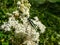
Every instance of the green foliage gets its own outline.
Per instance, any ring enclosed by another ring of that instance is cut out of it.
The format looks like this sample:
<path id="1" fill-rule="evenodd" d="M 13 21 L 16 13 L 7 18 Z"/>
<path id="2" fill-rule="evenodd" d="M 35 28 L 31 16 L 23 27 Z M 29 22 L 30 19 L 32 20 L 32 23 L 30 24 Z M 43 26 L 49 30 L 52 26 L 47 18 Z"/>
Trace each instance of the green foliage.
<path id="1" fill-rule="evenodd" d="M 50 2 L 54 2 L 52 3 L 56 2 L 60 2 L 60 0 L 47 0 Z"/>
<path id="2" fill-rule="evenodd" d="M 2 45 L 9 45 L 9 43 L 7 42 L 3 42 Z"/>
<path id="3" fill-rule="evenodd" d="M 60 42 L 60 38 L 59 40 L 60 36 L 60 3 L 58 1 L 54 2 L 46 2 L 42 4 L 38 4 L 37 2 L 35 6 L 35 3 L 33 5 L 30 12 L 32 12 L 30 14 L 32 19 L 34 16 L 38 16 L 40 20 L 41 22 L 42 20 L 42 23 L 46 25 L 47 28 L 46 29 L 45 33 L 40 35 L 40 41 L 39 45 L 60 45 L 60 44 L 57 43 Z M 58 34 L 59 36 L 57 36 Z M 39 6 L 36 6 L 37 5 Z"/>

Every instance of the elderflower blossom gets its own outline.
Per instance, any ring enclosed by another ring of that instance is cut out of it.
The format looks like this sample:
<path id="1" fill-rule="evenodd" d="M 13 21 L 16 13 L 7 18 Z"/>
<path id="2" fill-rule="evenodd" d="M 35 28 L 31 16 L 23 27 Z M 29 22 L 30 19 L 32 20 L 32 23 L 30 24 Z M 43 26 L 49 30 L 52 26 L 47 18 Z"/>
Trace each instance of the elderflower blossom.
<path id="1" fill-rule="evenodd" d="M 20 39 L 23 39 L 23 43 L 20 45 L 27 44 L 27 45 L 38 45 L 39 42 L 39 36 L 40 36 L 40 33 L 35 30 L 35 28 L 30 24 L 30 22 L 28 21 L 28 18 L 29 18 L 30 14 L 29 13 L 30 6 L 31 6 L 30 3 L 28 3 L 28 0 L 21 0 L 17 2 L 18 7 L 17 8 L 19 8 L 19 10 L 13 11 L 13 14 L 11 14 L 11 16 L 9 18 L 8 22 L 6 22 L 1 26 L 5 31 L 13 31 L 11 29 L 12 26 L 15 29 L 14 32 L 15 34 L 14 34 L 16 38 L 20 38 Z M 38 19 L 37 17 L 35 17 L 36 20 L 32 20 L 33 23 L 36 24 L 41 30 L 42 33 L 44 32 L 46 27 Z M 16 20 L 16 16 L 17 18 L 20 18 L 23 23 L 19 23 L 19 21 L 18 20 Z M 21 12 L 18 11 L 21 11 Z M 22 12 L 22 13 L 21 13 Z M 17 16 L 18 16 L 18 17 Z"/>
<path id="2" fill-rule="evenodd" d="M 32 45 L 38 45 L 38 44 L 30 40 L 25 41 L 23 44 Z"/>
<path id="3" fill-rule="evenodd" d="M 19 1 L 18 0 L 17 5 L 20 5 L 22 3 Z"/>
<path id="4" fill-rule="evenodd" d="M 30 19 L 34 22 L 33 23 L 37 25 L 41 31 L 41 33 L 45 32 L 46 26 L 41 23 L 41 21 L 39 21 L 38 17 L 34 17 L 35 20 Z"/>
<path id="5" fill-rule="evenodd" d="M 19 16 L 19 12 L 17 10 L 13 12 L 14 16 Z"/>
<path id="6" fill-rule="evenodd" d="M 6 31 L 10 31 L 11 29 L 10 28 L 11 26 L 7 23 L 3 23 L 5 24 L 0 27 L 2 28 Z"/>

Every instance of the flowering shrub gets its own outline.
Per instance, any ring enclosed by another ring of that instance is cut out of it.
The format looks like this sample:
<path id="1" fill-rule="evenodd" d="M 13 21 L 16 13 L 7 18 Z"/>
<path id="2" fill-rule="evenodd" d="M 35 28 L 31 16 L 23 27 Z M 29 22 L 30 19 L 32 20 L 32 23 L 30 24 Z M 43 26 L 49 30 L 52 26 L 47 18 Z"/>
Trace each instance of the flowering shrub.
<path id="1" fill-rule="evenodd" d="M 60 1 L 58 0 L 28 0 L 30 1 L 24 0 L 0 0 L 0 45 L 29 45 L 27 44 L 32 45 L 60 45 Z"/>
<path id="2" fill-rule="evenodd" d="M 7 22 L 4 22 L 3 26 L 2 24 L 1 26 L 2 30 L 3 28 L 6 33 L 7 31 L 10 32 L 14 33 L 13 36 L 14 34 L 13 38 L 11 35 L 10 40 L 14 40 L 12 41 L 11 41 L 13 44 L 18 45 L 24 45 L 22 44 L 27 45 L 38 45 L 39 41 L 39 39 L 40 33 L 43 33 L 44 32 L 46 27 L 39 21 L 38 17 L 34 17 L 35 20 L 28 18 L 30 17 L 29 10 L 31 5 L 30 4 L 28 1 L 29 0 L 21 0 L 17 2 L 17 10 L 16 11 L 12 11 L 14 12 L 10 14 L 11 13 L 7 13 L 7 14 L 9 17 Z M 39 32 L 37 32 L 39 27 L 39 30 L 40 28 Z M 18 19 L 19 17 L 20 21 Z M 23 22 L 20 22 L 21 21 Z M 36 26 L 35 27 L 35 25 L 36 25 Z M 41 32 L 40 31 L 41 29 Z M 15 41 L 15 39 L 16 39 L 16 40 Z M 15 42 L 16 43 L 14 43 L 14 42 Z"/>

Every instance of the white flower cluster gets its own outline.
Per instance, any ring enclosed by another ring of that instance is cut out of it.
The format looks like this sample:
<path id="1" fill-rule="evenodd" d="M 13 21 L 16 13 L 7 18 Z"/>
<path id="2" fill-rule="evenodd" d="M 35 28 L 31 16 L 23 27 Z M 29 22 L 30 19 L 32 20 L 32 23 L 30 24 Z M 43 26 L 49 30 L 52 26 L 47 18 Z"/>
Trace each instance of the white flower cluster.
<path id="1" fill-rule="evenodd" d="M 38 17 L 34 17 L 35 20 L 30 19 L 34 22 L 33 23 L 37 25 L 37 28 L 38 26 L 41 31 L 41 33 L 44 33 L 46 28 L 47 27 L 40 22 L 42 21 L 39 21 Z"/>
<path id="2" fill-rule="evenodd" d="M 25 37 L 25 38 L 22 44 L 21 45 L 25 44 L 30 45 L 38 45 L 39 41 L 39 35 L 40 37 L 39 33 L 40 32 L 38 32 L 32 27 L 27 18 L 29 18 L 29 10 L 31 5 L 30 4 L 29 2 L 28 4 L 28 0 L 20 0 L 22 1 L 18 1 L 17 6 L 18 4 L 18 8 L 19 10 L 13 12 L 13 14 L 11 14 L 7 13 L 10 15 L 8 22 L 4 22 L 4 24 L 0 27 L 2 28 L 6 31 L 12 31 L 11 28 L 11 27 L 15 28 L 15 31 L 14 32 L 16 37 L 20 37 L 21 38 Z M 36 21 L 32 20 L 34 24 L 35 23 L 41 30 L 41 32 L 45 32 L 44 31 L 46 27 L 39 21 L 37 17 L 35 17 L 36 20 L 34 20 Z M 17 21 L 16 19 L 17 15 L 19 19 L 20 18 L 23 23 L 19 23 L 18 19 Z M 22 12 L 22 13 L 21 14 L 21 12 Z M 37 20 L 38 20 L 38 21 L 37 22 Z"/>
<path id="3" fill-rule="evenodd" d="M 29 17 L 30 16 L 29 13 L 30 6 L 31 6 L 29 2 L 28 4 L 28 0 L 22 0 L 17 2 L 18 8 L 22 13 L 22 15 Z"/>
<path id="4" fill-rule="evenodd" d="M 25 20 L 26 22 L 24 22 L 22 25 L 21 23 L 18 23 L 18 20 L 16 21 L 14 17 L 10 17 L 9 20 L 7 23 L 6 22 L 1 27 L 6 30 L 5 31 L 11 31 L 11 27 L 15 28 L 15 36 L 18 37 L 20 36 L 21 39 L 23 37 L 25 36 L 26 37 L 24 41 L 23 44 L 27 44 L 27 45 L 38 45 L 38 42 L 39 42 L 39 33 L 38 32 L 36 32 L 36 30 L 27 22 L 27 20 Z M 23 36 L 21 37 L 21 35 Z M 35 43 L 35 42 L 37 42 Z M 23 20 L 24 21 L 24 20 Z M 27 23 L 26 22 L 27 22 Z M 23 34 L 23 35 L 22 34 Z"/>

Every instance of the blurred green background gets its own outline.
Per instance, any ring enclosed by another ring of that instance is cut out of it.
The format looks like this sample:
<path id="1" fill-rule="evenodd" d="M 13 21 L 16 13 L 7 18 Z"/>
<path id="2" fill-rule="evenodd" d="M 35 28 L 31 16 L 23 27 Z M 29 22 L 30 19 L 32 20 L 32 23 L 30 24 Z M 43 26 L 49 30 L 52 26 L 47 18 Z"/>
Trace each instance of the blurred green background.
<path id="1" fill-rule="evenodd" d="M 31 14 L 30 18 L 33 18 L 34 16 L 38 16 L 41 22 L 47 27 L 45 33 L 41 34 L 40 36 L 40 40 L 39 45 L 60 45 L 60 0 L 29 0 L 30 4 L 31 2 L 30 16 Z M 11 13 L 17 9 L 17 4 L 16 4 L 18 0 L 0 0 L 0 27 L 3 23 L 4 22 L 8 21 L 8 16 L 6 14 L 7 12 Z M 9 40 L 9 39 L 12 34 L 10 32 L 6 33 L 4 33 L 4 31 L 0 29 L 0 45 L 12 45 Z M 9 34 L 8 35 L 8 33 L 9 33 Z"/>

